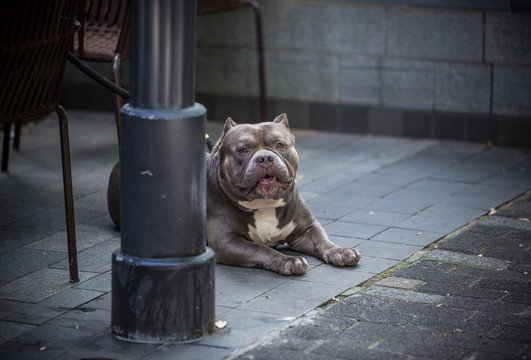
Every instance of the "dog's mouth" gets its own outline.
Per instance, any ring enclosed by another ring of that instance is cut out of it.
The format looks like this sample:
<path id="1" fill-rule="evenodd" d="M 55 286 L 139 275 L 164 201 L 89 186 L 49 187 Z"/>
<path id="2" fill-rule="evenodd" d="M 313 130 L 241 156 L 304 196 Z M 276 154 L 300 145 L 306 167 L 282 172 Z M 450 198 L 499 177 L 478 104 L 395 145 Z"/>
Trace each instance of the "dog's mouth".
<path id="1" fill-rule="evenodd" d="M 292 182 L 283 182 L 273 176 L 266 174 L 265 176 L 259 179 L 256 183 L 254 187 L 245 187 L 237 186 L 238 190 L 246 194 L 248 194 L 254 190 L 261 195 L 267 196 L 271 196 L 277 193 L 280 187 L 285 190 L 291 186 Z"/>
<path id="2" fill-rule="evenodd" d="M 272 177 L 269 175 L 265 175 L 265 177 L 261 179 L 257 182 L 257 185 L 271 185 L 277 183 L 278 181 L 276 177 Z"/>

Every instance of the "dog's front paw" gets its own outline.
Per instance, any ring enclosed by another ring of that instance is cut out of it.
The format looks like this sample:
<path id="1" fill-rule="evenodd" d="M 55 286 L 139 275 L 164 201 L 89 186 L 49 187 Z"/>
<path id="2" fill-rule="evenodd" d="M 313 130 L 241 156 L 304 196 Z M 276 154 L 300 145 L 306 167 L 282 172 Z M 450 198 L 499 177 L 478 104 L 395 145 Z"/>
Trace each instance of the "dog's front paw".
<path id="1" fill-rule="evenodd" d="M 361 257 L 360 253 L 356 249 L 352 248 L 341 248 L 337 247 L 337 248 L 332 249 L 325 253 L 322 260 L 326 263 L 331 263 L 337 266 L 355 266 L 359 261 Z"/>
<path id="2" fill-rule="evenodd" d="M 306 270 L 308 266 L 308 262 L 304 257 L 294 256 L 290 256 L 285 258 L 281 259 L 277 272 L 283 275 L 298 275 L 303 274 Z"/>

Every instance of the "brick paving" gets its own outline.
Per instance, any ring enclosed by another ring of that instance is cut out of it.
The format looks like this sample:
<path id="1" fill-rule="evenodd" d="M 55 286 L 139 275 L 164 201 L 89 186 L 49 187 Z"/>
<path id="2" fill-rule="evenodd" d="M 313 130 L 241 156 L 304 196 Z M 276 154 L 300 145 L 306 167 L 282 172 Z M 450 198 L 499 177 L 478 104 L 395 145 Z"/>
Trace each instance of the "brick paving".
<path id="1" fill-rule="evenodd" d="M 11 152 L 9 173 L 0 173 L 0 359 L 221 359 L 227 357 L 259 357 L 274 353 L 271 358 L 350 358 L 356 350 L 356 358 L 419 358 L 428 357 L 477 358 L 495 356 L 505 348 L 513 356 L 524 356 L 529 352 L 528 321 L 529 223 L 518 219 L 529 217 L 529 204 L 521 202 L 488 217 L 433 249 L 432 244 L 531 189 L 531 155 L 529 151 L 462 142 L 365 136 L 295 130 L 301 163 L 298 181 L 299 190 L 336 244 L 357 247 L 364 257 L 356 268 L 336 268 L 308 256 L 309 268 L 303 276 L 287 277 L 261 270 L 216 265 L 216 317 L 229 323 L 210 337 L 194 344 L 133 344 L 115 340 L 109 332 L 111 313 L 111 253 L 120 246 L 120 235 L 114 228 L 105 204 L 108 176 L 119 155 L 112 113 L 69 111 L 70 135 L 80 275 L 80 283 L 69 283 L 57 119 L 53 118 L 25 127 L 20 150 Z M 264 341 L 281 331 L 294 333 L 265 347 Z M 209 122 L 206 129 L 214 138 L 220 134 L 221 123 Z M 482 348 L 467 349 L 467 345 L 487 342 Z M 392 275 L 388 269 L 399 267 Z M 249 344 L 260 344 L 253 350 Z"/>

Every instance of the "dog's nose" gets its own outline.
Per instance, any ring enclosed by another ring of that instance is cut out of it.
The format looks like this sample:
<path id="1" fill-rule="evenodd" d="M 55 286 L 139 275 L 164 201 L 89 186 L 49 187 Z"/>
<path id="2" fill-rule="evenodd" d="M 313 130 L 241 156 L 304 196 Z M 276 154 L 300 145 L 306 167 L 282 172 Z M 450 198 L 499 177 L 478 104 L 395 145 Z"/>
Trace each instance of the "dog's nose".
<path id="1" fill-rule="evenodd" d="M 270 167 L 274 162 L 275 160 L 274 156 L 273 156 L 269 154 L 263 154 L 265 155 L 260 155 L 255 158 L 255 162 L 260 166 L 266 168 Z"/>

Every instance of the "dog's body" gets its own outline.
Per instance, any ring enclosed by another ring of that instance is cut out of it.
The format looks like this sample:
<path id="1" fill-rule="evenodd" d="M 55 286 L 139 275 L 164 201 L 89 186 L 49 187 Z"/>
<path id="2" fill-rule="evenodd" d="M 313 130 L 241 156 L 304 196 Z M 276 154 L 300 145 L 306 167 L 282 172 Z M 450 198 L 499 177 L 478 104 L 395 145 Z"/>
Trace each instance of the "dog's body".
<path id="1" fill-rule="evenodd" d="M 226 121 L 223 132 L 207 160 L 207 243 L 216 252 L 216 262 L 243 267 L 259 267 L 285 275 L 303 274 L 309 265 L 302 256 L 288 256 L 274 249 L 276 245 L 286 243 L 291 249 L 320 258 L 325 262 L 340 266 L 355 266 L 361 257 L 356 249 L 339 247 L 330 242 L 323 228 L 314 217 L 306 204 L 299 195 L 295 182 L 298 165 L 298 156 L 294 146 L 295 139 L 289 129 L 287 117 L 283 113 L 273 121 L 254 125 L 248 124 L 236 125 L 230 118 Z M 119 227 L 120 221 L 119 200 L 120 170 L 119 162 L 112 171 L 109 183 L 108 196 L 109 212 L 115 224 Z"/>
<path id="2" fill-rule="evenodd" d="M 308 207 L 299 195 L 295 182 L 296 173 L 298 168 L 298 156 L 294 146 L 294 137 L 289 129 L 287 117 L 283 113 L 273 121 L 254 125 L 247 124 L 237 125 L 229 118 L 225 124 L 224 131 L 207 161 L 207 240 L 209 245 L 216 253 L 216 262 L 245 267 L 260 267 L 286 275 L 303 274 L 309 264 L 302 256 L 288 256 L 274 249 L 274 246 L 284 243 L 288 244 L 291 249 L 321 258 L 325 262 L 340 266 L 355 266 L 361 257 L 354 248 L 341 248 L 330 242 L 324 230 L 311 213 Z"/>

